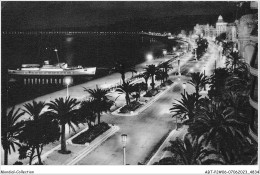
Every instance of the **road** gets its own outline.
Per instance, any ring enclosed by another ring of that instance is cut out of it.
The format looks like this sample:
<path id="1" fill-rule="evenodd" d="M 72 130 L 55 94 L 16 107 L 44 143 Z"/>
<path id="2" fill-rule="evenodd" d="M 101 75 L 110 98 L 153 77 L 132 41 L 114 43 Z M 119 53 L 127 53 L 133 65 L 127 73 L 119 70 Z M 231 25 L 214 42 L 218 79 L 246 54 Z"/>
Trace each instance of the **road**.
<path id="1" fill-rule="evenodd" d="M 172 103 L 177 99 L 180 99 L 180 92 L 183 92 L 182 83 L 187 82 L 188 78 L 183 77 L 179 81 L 175 75 L 171 74 L 170 77 L 175 83 L 175 85 L 148 108 L 137 116 L 118 116 L 104 115 L 101 120 L 103 121 L 117 125 L 121 128 L 117 133 L 106 141 L 100 146 L 77 163 L 79 165 L 119 165 L 123 163 L 122 153 L 123 153 L 121 140 L 121 134 L 127 134 L 128 136 L 127 140 L 126 155 L 127 155 L 126 160 L 127 164 L 136 165 L 140 162 L 145 162 L 152 153 L 162 138 L 170 131 L 176 127 L 175 120 L 171 116 L 169 109 L 172 107 Z M 182 72 L 187 72 L 191 70 L 195 72 L 205 70 L 206 75 L 210 75 L 215 66 L 214 64 L 218 54 L 214 45 L 215 44 L 210 43 L 209 49 L 201 61 L 194 61 L 190 60 L 184 63 L 182 67 Z M 187 92 L 196 91 L 191 85 L 187 85 Z M 172 64 L 176 67 L 176 61 Z"/>
<path id="2" fill-rule="evenodd" d="M 92 164 L 97 165 L 115 165 L 122 164 L 122 148 L 120 138 L 121 134 L 125 132 L 128 136 L 127 151 L 127 163 L 133 165 L 139 162 L 144 162 L 159 142 L 168 132 L 176 127 L 169 111 L 174 100 L 180 98 L 180 91 L 182 91 L 182 83 L 185 79 L 181 78 L 180 82 L 175 75 L 171 74 L 170 77 L 176 84 L 172 89 L 165 94 L 147 109 L 137 116 L 127 117 L 119 116 L 103 115 L 101 120 L 109 123 L 118 125 L 121 128 L 119 132 L 105 142 L 95 150 L 77 163 L 79 164 L 90 165 Z M 120 74 L 113 74 L 84 84 L 72 87 L 69 90 L 71 96 L 75 98 L 82 98 L 83 91 L 82 87 L 95 88 L 96 84 L 100 86 L 105 82 L 116 83 L 120 80 Z M 212 67 L 214 61 L 213 57 L 216 57 L 216 52 L 214 47 L 211 43 L 211 49 L 209 49 L 204 61 L 200 61 L 198 62 L 181 60 L 182 72 L 188 72 L 191 68 L 195 71 L 201 71 L 203 66 L 207 64 L 207 68 Z M 37 98 L 36 101 L 42 100 L 48 102 L 48 101 L 66 94 L 66 89 Z M 11 164 L 18 160 L 18 152 L 12 153 L 9 160 Z M 48 150 L 56 146 L 59 142 L 54 143 L 45 146 L 43 153 Z M 152 63 L 146 62 L 137 66 L 137 70 L 142 70 L 144 66 Z M 194 91 L 191 86 L 187 85 L 187 91 Z M 153 64 L 165 60 L 165 59 L 154 60 Z M 177 60 L 172 64 L 176 69 L 177 65 Z M 15 107 L 22 107 L 23 104 L 20 104 Z M 68 138 L 72 133 L 67 133 Z M 123 95 L 120 101 L 123 102 Z M 209 68 L 206 72 L 211 72 Z M 130 77 L 131 73 L 126 76 Z"/>

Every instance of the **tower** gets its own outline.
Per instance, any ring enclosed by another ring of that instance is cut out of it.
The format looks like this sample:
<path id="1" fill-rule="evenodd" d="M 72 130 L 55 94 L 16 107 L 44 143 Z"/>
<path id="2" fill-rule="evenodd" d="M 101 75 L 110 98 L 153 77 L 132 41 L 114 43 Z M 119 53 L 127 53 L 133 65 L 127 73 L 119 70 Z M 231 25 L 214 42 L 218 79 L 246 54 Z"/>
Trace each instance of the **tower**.
<path id="1" fill-rule="evenodd" d="M 218 36 L 223 33 L 226 33 L 227 31 L 227 23 L 223 21 L 223 17 L 221 15 L 218 17 L 218 21 L 216 23 L 216 30 L 217 36 Z"/>

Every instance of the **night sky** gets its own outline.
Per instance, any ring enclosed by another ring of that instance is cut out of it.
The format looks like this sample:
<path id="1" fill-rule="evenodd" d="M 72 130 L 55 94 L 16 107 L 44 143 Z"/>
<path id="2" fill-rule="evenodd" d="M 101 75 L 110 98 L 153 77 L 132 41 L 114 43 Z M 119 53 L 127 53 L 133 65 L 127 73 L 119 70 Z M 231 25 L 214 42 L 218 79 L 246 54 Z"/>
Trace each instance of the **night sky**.
<path id="1" fill-rule="evenodd" d="M 124 21 L 141 18 L 151 19 L 165 17 L 173 17 L 181 15 L 198 15 L 221 14 L 236 10 L 236 2 L 230 2 L 210 1 L 206 2 L 184 1 L 163 1 L 159 2 L 153 1 L 140 2 L 128 1 L 111 2 L 107 1 L 103 2 L 87 2 L 81 1 L 75 2 L 65 1 L 47 2 L 49 1 L 41 2 L 26 2 L 21 1 L 17 2 L 2 2 L 2 27 L 16 29 L 30 29 L 28 28 L 37 29 L 53 28 L 76 27 L 86 27 L 96 25 L 103 25 L 112 24 L 118 21 Z"/>

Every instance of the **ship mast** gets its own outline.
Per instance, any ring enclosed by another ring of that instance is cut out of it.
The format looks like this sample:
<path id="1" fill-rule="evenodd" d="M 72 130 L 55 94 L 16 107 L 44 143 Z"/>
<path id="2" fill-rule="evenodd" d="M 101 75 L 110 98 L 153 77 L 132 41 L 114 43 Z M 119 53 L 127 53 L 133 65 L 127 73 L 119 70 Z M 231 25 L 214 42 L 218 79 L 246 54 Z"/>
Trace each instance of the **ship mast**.
<path id="1" fill-rule="evenodd" d="M 58 53 L 58 51 L 55 47 L 54 51 L 55 51 L 58 63 L 59 67 L 60 65 Z"/>

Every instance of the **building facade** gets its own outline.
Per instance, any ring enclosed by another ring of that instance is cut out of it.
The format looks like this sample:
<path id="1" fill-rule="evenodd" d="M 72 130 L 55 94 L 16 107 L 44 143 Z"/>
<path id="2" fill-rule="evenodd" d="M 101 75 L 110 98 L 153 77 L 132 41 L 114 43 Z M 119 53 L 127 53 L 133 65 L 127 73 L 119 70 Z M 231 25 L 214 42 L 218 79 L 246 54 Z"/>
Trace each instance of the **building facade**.
<path id="1" fill-rule="evenodd" d="M 222 16 L 221 15 L 217 18 L 219 19 L 216 21 L 215 27 L 211 25 L 207 24 L 206 25 L 202 25 L 196 24 L 196 26 L 194 28 L 194 33 L 197 35 L 202 35 L 206 37 L 209 37 L 214 38 L 219 36 L 224 33 L 226 34 L 228 40 L 233 41 L 237 41 L 237 30 L 236 23 L 228 23 L 224 21 Z"/>
<path id="2" fill-rule="evenodd" d="M 258 22 L 257 15 L 259 14 L 255 13 L 257 14 L 248 14 L 241 17 L 237 23 L 238 33 L 238 49 L 240 53 L 240 54 L 248 65 L 250 73 L 253 77 L 252 84 L 249 97 L 249 101 L 251 106 L 251 121 L 249 129 L 249 133 L 254 139 L 254 140 L 258 142 L 258 136 L 257 138 L 258 132 Z M 252 6 L 250 7 L 257 10 L 257 5 L 256 6 Z"/>

